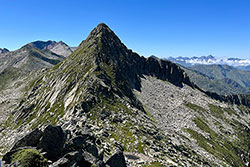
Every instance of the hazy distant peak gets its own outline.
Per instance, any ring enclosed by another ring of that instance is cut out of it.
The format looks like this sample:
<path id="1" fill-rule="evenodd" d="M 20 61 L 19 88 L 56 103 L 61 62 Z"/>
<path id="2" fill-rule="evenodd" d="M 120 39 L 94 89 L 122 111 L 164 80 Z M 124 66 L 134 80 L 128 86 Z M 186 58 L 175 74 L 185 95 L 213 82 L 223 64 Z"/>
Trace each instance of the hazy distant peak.
<path id="1" fill-rule="evenodd" d="M 41 50 L 50 50 L 52 52 L 65 57 L 69 56 L 74 50 L 72 48 L 62 41 L 57 42 L 55 41 L 50 40 L 46 41 L 38 41 L 32 42 L 28 44 L 29 46 L 37 48 Z"/>
<path id="2" fill-rule="evenodd" d="M 36 48 L 43 50 L 45 49 L 49 49 L 49 48 L 54 46 L 54 45 L 58 42 L 49 40 L 47 41 L 41 41 L 37 40 L 39 41 L 35 41 L 28 44 L 29 45 Z"/>
<path id="3" fill-rule="evenodd" d="M 250 64 L 250 60 L 246 59 L 232 58 L 217 58 L 211 55 L 207 55 L 209 56 L 194 57 L 188 58 L 190 57 L 178 57 L 174 58 L 172 57 L 166 58 L 169 60 L 187 67 L 201 64 L 206 65 L 218 64 L 223 65 L 227 65 L 235 67 L 242 69 L 246 69 L 249 68 Z"/>
<path id="4" fill-rule="evenodd" d="M 9 52 L 9 50 L 5 48 L 0 48 L 0 54 L 3 54 Z"/>

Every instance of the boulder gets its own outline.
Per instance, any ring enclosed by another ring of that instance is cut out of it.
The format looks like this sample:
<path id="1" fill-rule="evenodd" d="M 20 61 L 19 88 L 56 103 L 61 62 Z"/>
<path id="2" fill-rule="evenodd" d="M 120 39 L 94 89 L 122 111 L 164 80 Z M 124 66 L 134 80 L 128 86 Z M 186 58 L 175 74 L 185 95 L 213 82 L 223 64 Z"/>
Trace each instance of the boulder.
<path id="1" fill-rule="evenodd" d="M 59 158 L 63 149 L 65 141 L 65 135 L 61 127 L 60 126 L 56 126 L 48 125 L 45 129 L 41 140 L 38 146 L 38 148 L 42 150 L 42 152 L 46 152 L 44 156 L 48 159 L 54 162 L 55 161 Z"/>
<path id="2" fill-rule="evenodd" d="M 107 160 L 106 165 L 110 167 L 126 167 L 126 163 L 125 158 L 123 154 L 124 153 L 120 151 L 118 152 L 113 155 Z"/>
<path id="3" fill-rule="evenodd" d="M 74 152 L 67 153 L 64 157 L 63 157 L 59 159 L 51 165 L 49 166 L 52 167 L 65 167 L 80 166 L 79 164 L 80 164 L 83 158 L 80 152 L 76 151 Z M 88 167 L 88 165 L 86 166 Z"/>
<path id="4" fill-rule="evenodd" d="M 16 150 L 18 148 L 27 146 L 36 147 L 39 142 L 39 141 L 42 136 L 43 132 L 38 129 L 36 129 L 34 130 L 19 140 L 15 143 L 11 150 Z"/>

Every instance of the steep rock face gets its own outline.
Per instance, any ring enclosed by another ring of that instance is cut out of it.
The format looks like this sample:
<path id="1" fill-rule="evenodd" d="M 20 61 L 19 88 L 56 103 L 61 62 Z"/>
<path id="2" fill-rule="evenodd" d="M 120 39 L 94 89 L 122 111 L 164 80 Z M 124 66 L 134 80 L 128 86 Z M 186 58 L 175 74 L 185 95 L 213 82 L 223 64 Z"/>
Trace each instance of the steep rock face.
<path id="1" fill-rule="evenodd" d="M 249 107 L 250 107 L 250 95 L 246 94 L 240 94 L 224 95 L 226 96 L 215 94 L 217 93 L 205 92 L 207 95 L 214 99 L 221 101 L 221 102 L 225 102 L 233 104 L 242 105 Z"/>
<path id="2" fill-rule="evenodd" d="M 153 57 L 147 58 L 141 57 L 127 48 L 107 25 L 99 24 L 71 55 L 46 72 L 38 76 L 29 84 L 24 98 L 5 123 L 0 141 L 2 148 L 14 145 L 18 148 L 18 143 L 26 143 L 21 139 L 27 139 L 37 127 L 43 134 L 38 143 L 33 145 L 35 150 L 41 149 L 46 152 L 45 157 L 49 160 L 51 166 L 88 166 L 95 165 L 116 167 L 118 162 L 120 166 L 156 165 L 177 166 L 213 166 L 228 165 L 233 166 L 238 159 L 241 167 L 249 161 L 246 153 L 247 141 L 240 143 L 241 148 L 231 154 L 231 159 L 223 160 L 226 156 L 225 152 L 231 149 L 227 147 L 221 152 L 216 149 L 216 155 L 203 148 L 212 145 L 219 147 L 215 141 L 224 141 L 211 131 L 203 130 L 198 136 L 205 135 L 204 140 L 210 144 L 200 145 L 196 143 L 202 141 L 187 133 L 200 128 L 192 121 L 197 117 L 203 116 L 199 111 L 204 107 L 207 118 L 210 111 L 207 106 L 212 103 L 226 108 L 226 104 L 217 102 L 196 89 L 184 72 L 176 65 L 168 61 L 160 60 Z M 240 111 L 236 106 L 233 118 L 239 120 L 244 126 L 248 127 L 245 119 L 240 120 L 240 118 L 247 115 L 247 111 L 237 118 Z M 192 102 L 202 107 L 188 110 L 187 102 Z M 56 150 L 50 149 L 50 143 L 54 143 L 57 138 L 59 142 Z M 216 140 L 209 141 L 208 132 Z M 148 86 L 145 92 L 145 80 L 149 80 Z M 224 118 L 215 111 L 218 115 L 217 121 Z M 178 127 L 174 120 L 183 126 Z M 241 160 L 239 152 L 244 155 Z M 150 92 L 156 88 L 156 92 Z M 185 114 L 179 114 L 179 110 Z M 11 155 L 11 151 L 5 155 Z"/>

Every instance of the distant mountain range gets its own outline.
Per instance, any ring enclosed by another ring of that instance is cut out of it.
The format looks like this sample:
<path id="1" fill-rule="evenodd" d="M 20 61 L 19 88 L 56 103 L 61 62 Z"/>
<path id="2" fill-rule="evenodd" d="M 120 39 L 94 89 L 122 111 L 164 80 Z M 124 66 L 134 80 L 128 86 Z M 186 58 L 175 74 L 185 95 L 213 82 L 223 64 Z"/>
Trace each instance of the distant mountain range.
<path id="1" fill-rule="evenodd" d="M 0 50 L 0 88 L 7 86 L 11 82 L 20 78 L 27 76 L 35 75 L 36 72 L 42 69 L 47 69 L 52 67 L 68 56 L 74 51 L 75 47 L 70 47 L 62 41 L 58 42 L 49 40 L 51 41 L 37 41 L 29 43 L 23 46 L 19 49 L 14 51 L 10 51 L 5 48 Z"/>
<path id="2" fill-rule="evenodd" d="M 177 58 L 172 57 L 166 58 L 166 59 L 176 63 L 182 65 L 186 67 L 190 67 L 196 65 L 202 64 L 203 65 L 209 65 L 216 64 L 233 66 L 234 67 L 243 70 L 250 70 L 250 60 L 246 59 L 232 58 L 217 58 L 211 55 L 207 56 L 195 57 L 188 58 L 190 57 L 175 57 Z"/>
<path id="3" fill-rule="evenodd" d="M 249 82 L 250 72 L 248 71 L 239 70 L 239 69 L 226 65 L 219 65 L 216 64 L 212 65 L 198 65 L 191 67 L 183 67 L 182 65 L 182 68 L 188 75 L 191 81 L 204 90 L 216 93 L 223 95 L 236 94 L 249 94 L 250 92 L 250 87 Z"/>
<path id="4" fill-rule="evenodd" d="M 207 56 L 195 57 L 188 58 L 190 57 L 175 57 L 177 58 L 170 57 L 166 59 L 171 61 L 180 65 L 185 72 L 187 73 L 190 78 L 190 80 L 194 83 L 199 87 L 206 91 L 217 93 L 222 95 L 237 94 L 250 94 L 250 65 L 250 60 L 245 59 L 233 58 L 216 58 L 211 55 Z"/>
<path id="5" fill-rule="evenodd" d="M 65 57 L 69 56 L 76 48 L 77 47 L 71 47 L 69 46 L 65 43 L 61 41 L 58 42 L 49 40 L 50 41 L 38 41 L 32 42 L 27 45 L 29 45 L 33 47 L 37 48 L 41 50 L 48 50 L 52 52 L 62 56 Z"/>

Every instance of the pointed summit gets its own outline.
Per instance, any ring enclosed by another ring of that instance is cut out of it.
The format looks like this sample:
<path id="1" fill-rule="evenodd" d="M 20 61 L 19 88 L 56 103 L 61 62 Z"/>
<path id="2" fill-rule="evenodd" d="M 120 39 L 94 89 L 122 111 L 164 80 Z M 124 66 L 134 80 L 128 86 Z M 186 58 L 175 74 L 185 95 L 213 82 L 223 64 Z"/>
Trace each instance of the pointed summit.
<path id="1" fill-rule="evenodd" d="M 102 23 L 101 23 L 97 25 L 98 26 L 94 28 L 89 35 L 86 40 L 83 41 L 80 45 L 80 47 L 86 47 L 95 46 L 99 48 L 97 49 L 107 48 L 107 47 L 111 48 L 117 46 L 117 47 L 121 47 L 123 45 L 124 48 L 126 46 L 122 44 L 122 43 L 118 37 L 106 24 Z"/>
<path id="2" fill-rule="evenodd" d="M 103 23 L 101 23 L 97 25 L 98 26 L 94 28 L 91 32 L 89 36 L 93 37 L 93 36 L 108 35 L 108 34 L 113 35 L 115 36 L 114 32 L 105 24 Z"/>

